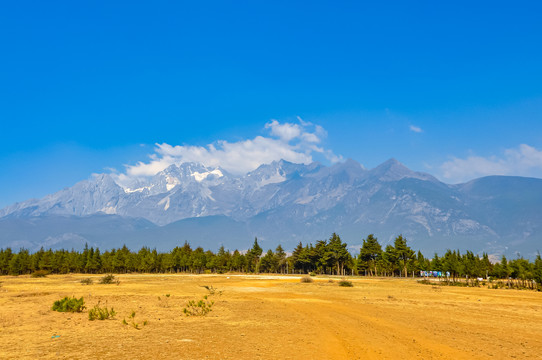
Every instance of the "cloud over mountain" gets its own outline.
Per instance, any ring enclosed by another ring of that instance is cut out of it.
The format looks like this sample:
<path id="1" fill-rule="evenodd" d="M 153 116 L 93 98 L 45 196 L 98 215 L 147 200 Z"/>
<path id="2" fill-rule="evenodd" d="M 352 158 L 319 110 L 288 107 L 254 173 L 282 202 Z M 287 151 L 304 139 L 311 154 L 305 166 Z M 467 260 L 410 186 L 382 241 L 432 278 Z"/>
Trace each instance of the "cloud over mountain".
<path id="1" fill-rule="evenodd" d="M 113 174 L 114 179 L 122 186 L 127 186 L 141 178 L 152 176 L 174 164 L 178 165 L 189 162 L 200 163 L 209 167 L 219 167 L 233 174 L 241 175 L 253 170 L 263 164 L 268 164 L 282 159 L 296 163 L 310 164 L 313 160 L 313 154 L 320 154 L 332 163 L 339 162 L 343 158 L 335 154 L 332 150 L 324 148 L 321 144 L 328 134 L 321 126 L 304 121 L 298 117 L 298 123 L 280 122 L 274 119 L 265 125 L 264 131 L 268 132 L 268 136 L 260 136 L 235 142 L 220 140 L 206 146 L 184 145 L 156 144 L 155 151 L 147 162 L 141 161 L 134 165 L 127 165 L 124 173 Z"/>
<path id="2" fill-rule="evenodd" d="M 443 178 L 457 183 L 470 180 L 477 177 L 492 175 L 509 175 L 538 177 L 542 177 L 542 151 L 526 144 L 521 144 L 518 148 L 506 149 L 502 156 L 495 156 L 485 157 L 473 155 L 467 157 L 463 159 L 455 157 L 441 165 L 441 169 Z"/>

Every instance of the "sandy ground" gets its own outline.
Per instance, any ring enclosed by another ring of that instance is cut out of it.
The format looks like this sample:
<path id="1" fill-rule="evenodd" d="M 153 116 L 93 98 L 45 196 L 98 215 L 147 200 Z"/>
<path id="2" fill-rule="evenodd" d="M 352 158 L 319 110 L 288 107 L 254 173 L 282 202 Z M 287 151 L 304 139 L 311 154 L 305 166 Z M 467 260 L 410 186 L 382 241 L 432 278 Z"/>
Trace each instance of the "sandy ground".
<path id="1" fill-rule="evenodd" d="M 91 276 L 96 284 L 85 286 L 79 282 L 86 275 L 64 275 L 39 279 L 27 277 L 0 277 L 0 359 L 290 359 L 467 359 L 542 358 L 542 292 L 472 288 L 440 287 L 419 284 L 411 279 L 353 279 L 354 288 L 343 288 L 325 278 L 316 278 L 313 283 L 301 283 L 298 277 L 281 276 L 189 275 L 119 275 L 120 285 L 97 285 L 100 276 Z M 65 296 L 83 296 L 88 309 L 100 301 L 114 307 L 118 313 L 115 320 L 89 321 L 86 309 L 83 313 L 60 313 L 50 310 L 53 302 Z M 213 311 L 205 317 L 187 317 L 181 312 L 189 299 L 197 300 L 209 292 L 202 285 L 211 285 L 223 292 L 221 296 L 215 293 Z M 132 310 L 136 312 L 135 321 L 140 324 L 141 330 L 122 324 L 122 318 L 128 318 Z M 158 300 L 166 294 L 170 294 L 168 301 Z"/>

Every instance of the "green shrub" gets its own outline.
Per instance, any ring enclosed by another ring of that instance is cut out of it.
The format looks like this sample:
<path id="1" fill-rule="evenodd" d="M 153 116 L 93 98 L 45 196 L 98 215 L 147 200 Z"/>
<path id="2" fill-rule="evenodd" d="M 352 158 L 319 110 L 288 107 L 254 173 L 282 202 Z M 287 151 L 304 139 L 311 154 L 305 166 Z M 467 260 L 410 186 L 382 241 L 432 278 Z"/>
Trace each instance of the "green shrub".
<path id="1" fill-rule="evenodd" d="M 111 284 L 115 283 L 118 285 L 120 284 L 120 280 L 115 280 L 115 276 L 112 274 L 108 274 L 101 278 L 99 283 L 102 284 Z"/>
<path id="2" fill-rule="evenodd" d="M 299 280 L 303 283 L 312 283 L 313 281 L 313 279 L 312 278 L 308 276 L 305 276 L 303 277 Z"/>
<path id="3" fill-rule="evenodd" d="M 342 287 L 353 287 L 353 283 L 350 281 L 344 280 L 340 280 L 342 281 L 339 281 L 338 285 Z"/>
<path id="4" fill-rule="evenodd" d="M 132 310 L 129 320 L 131 322 L 126 321 L 126 318 L 123 319 L 122 323 L 125 325 L 129 325 L 133 327 L 138 330 L 140 330 L 139 323 L 136 323 L 135 320 L 136 313 Z M 148 324 L 148 320 L 144 320 L 142 325 L 145 326 Z"/>
<path id="5" fill-rule="evenodd" d="M 434 284 L 434 283 L 427 279 L 424 279 L 416 281 L 421 284 L 430 285 Z"/>
<path id="6" fill-rule="evenodd" d="M 214 306 L 214 301 L 208 300 L 208 296 L 206 294 L 202 299 L 197 302 L 194 300 L 190 300 L 185 307 L 183 311 L 186 316 L 204 316 L 208 314 L 212 309 L 213 304 Z"/>
<path id="7" fill-rule="evenodd" d="M 313 277 L 317 275 L 316 274 L 315 272 L 311 272 L 310 271 L 309 276 Z"/>
<path id="8" fill-rule="evenodd" d="M 169 299 L 171 295 L 170 294 L 166 294 L 162 297 L 158 296 L 158 299 L 161 307 L 169 308 Z"/>
<path id="9" fill-rule="evenodd" d="M 183 313 L 187 316 L 205 316 L 211 311 L 215 301 L 209 299 L 210 296 L 218 295 L 222 295 L 222 291 L 218 291 L 215 287 L 206 285 L 201 286 L 208 290 L 209 294 L 204 296 L 202 299 L 196 302 L 195 300 L 190 300 L 183 309 Z"/>
<path id="10" fill-rule="evenodd" d="M 46 270 L 36 270 L 38 271 L 34 271 L 31 275 L 31 277 L 36 278 L 40 278 L 45 277 L 50 274 L 50 272 Z"/>
<path id="11" fill-rule="evenodd" d="M 209 295 L 216 295 L 214 294 L 222 295 L 222 291 L 218 291 L 218 289 L 213 287 L 214 286 L 203 285 L 202 287 L 206 288 L 209 291 Z"/>
<path id="12" fill-rule="evenodd" d="M 83 285 L 89 285 L 93 284 L 93 280 L 90 278 L 83 278 L 85 279 L 81 279 L 80 283 Z"/>
<path id="13" fill-rule="evenodd" d="M 96 320 L 100 320 L 113 319 L 116 314 L 116 313 L 113 307 L 110 309 L 107 308 L 107 303 L 105 307 L 100 307 L 98 302 L 98 304 L 93 307 L 95 308 L 90 309 L 88 314 L 89 316 L 89 320 L 93 321 Z"/>
<path id="14" fill-rule="evenodd" d="M 79 299 L 74 297 L 70 298 L 66 297 L 62 299 L 54 302 L 52 310 L 60 312 L 81 312 L 85 309 L 83 297 Z"/>

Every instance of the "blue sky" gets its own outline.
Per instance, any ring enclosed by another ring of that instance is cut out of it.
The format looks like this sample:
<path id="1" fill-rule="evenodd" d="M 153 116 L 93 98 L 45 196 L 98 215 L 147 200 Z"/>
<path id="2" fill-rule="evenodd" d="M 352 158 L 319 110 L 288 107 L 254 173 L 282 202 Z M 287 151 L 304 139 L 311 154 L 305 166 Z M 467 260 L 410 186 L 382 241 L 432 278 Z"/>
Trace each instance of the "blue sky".
<path id="1" fill-rule="evenodd" d="M 426 171 L 451 184 L 494 173 L 542 177 L 542 27 L 540 2 L 447 2 L 382 2 L 374 3 L 320 1 L 144 2 L 42 2 L 20 1 L 0 4 L 0 166 L 0 206 L 52 193 L 97 173 L 114 171 L 121 174 L 169 156 L 154 144 L 166 144 L 178 152 L 201 147 L 231 145 L 228 151 L 236 151 L 248 143 L 258 147 L 273 146 L 273 155 L 290 149 L 328 164 L 339 157 L 355 159 L 370 169 L 392 156 L 414 170 Z M 296 128 L 297 138 L 284 137 L 280 130 Z M 317 142 L 304 142 L 303 134 L 318 134 Z M 277 141 L 256 141 L 258 137 Z"/>

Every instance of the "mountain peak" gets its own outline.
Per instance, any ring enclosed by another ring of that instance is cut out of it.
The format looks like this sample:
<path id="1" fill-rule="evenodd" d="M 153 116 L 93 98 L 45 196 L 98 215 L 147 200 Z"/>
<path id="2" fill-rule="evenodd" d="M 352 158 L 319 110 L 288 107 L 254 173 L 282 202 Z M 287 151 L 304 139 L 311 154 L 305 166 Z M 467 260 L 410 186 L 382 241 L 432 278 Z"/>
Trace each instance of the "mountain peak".
<path id="1" fill-rule="evenodd" d="M 341 163 L 343 167 L 355 168 L 357 169 L 361 168 L 361 169 L 365 170 L 365 168 L 362 164 L 355 160 L 351 158 L 347 158 L 343 163 Z"/>
<path id="2" fill-rule="evenodd" d="M 94 174 L 93 177 L 93 181 L 97 183 L 116 184 L 114 180 L 110 174 L 102 173 L 100 174 Z"/>
<path id="3" fill-rule="evenodd" d="M 371 175 L 378 177 L 379 180 L 384 181 L 396 181 L 402 178 L 407 177 L 413 173 L 411 170 L 406 167 L 401 163 L 394 158 L 390 158 L 390 159 L 381 164 L 370 171 Z"/>
<path id="4" fill-rule="evenodd" d="M 542 180 L 506 177 L 487 177 L 462 185 L 445 185 L 428 174 L 412 171 L 393 157 L 369 171 L 352 158 L 328 167 L 318 163 L 298 164 L 282 160 L 266 164 L 243 176 L 229 176 L 219 168 L 195 163 L 173 165 L 132 189 L 121 188 L 113 181 L 115 177 L 108 174 L 98 174 L 71 187 L 39 199 L 25 201 L 0 210 L 0 246 L 20 247 L 24 240 L 27 247 L 53 244 L 50 239 L 76 238 L 91 242 L 109 235 L 109 239 L 156 238 L 161 244 L 168 229 L 173 229 L 171 235 L 172 243 L 183 237 L 208 243 L 219 234 L 232 234 L 236 238 L 246 238 L 245 233 L 273 241 L 314 239 L 331 230 L 345 232 L 345 237 L 359 238 L 360 234 L 378 233 L 381 238 L 390 238 L 399 233 L 405 234 L 431 253 L 438 244 L 476 244 L 478 250 L 497 252 L 511 244 L 511 249 L 532 251 L 540 241 L 542 232 Z M 138 235 L 139 226 L 133 230 L 131 225 L 116 232 L 97 225 L 98 213 L 106 220 L 115 214 L 119 221 L 127 218 L 143 218 L 161 226 L 152 234 L 145 231 Z M 234 227 L 213 223 L 212 230 L 207 219 L 212 216 L 221 216 L 235 223 Z M 205 225 L 190 232 L 186 225 L 195 221 Z M 33 224 L 46 218 L 47 227 L 38 230 Z M 82 229 L 80 224 L 87 221 L 90 227 Z M 114 239 L 103 243 L 112 246 Z M 171 225 L 182 220 L 184 225 Z"/>
<path id="5" fill-rule="evenodd" d="M 400 180 L 404 178 L 414 178 L 422 180 L 437 181 L 434 177 L 426 173 L 412 171 L 396 159 L 395 158 L 391 158 L 386 161 L 378 166 L 370 170 L 370 174 L 375 177 L 376 177 L 381 181 L 396 181 Z"/>
<path id="6" fill-rule="evenodd" d="M 379 166 L 393 167 L 396 166 L 406 168 L 403 164 L 396 159 L 392 157 L 393 158 L 391 158 L 387 160 Z"/>

